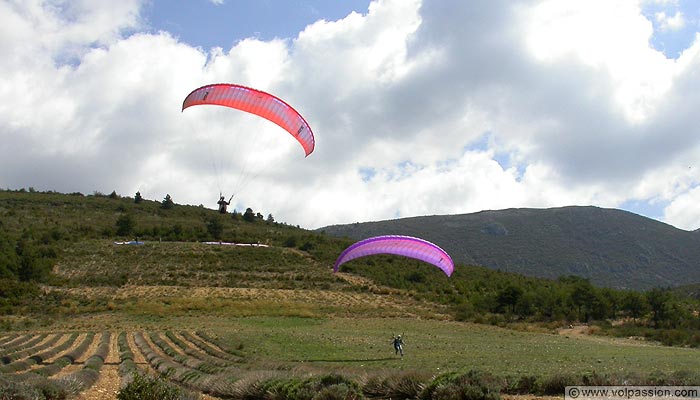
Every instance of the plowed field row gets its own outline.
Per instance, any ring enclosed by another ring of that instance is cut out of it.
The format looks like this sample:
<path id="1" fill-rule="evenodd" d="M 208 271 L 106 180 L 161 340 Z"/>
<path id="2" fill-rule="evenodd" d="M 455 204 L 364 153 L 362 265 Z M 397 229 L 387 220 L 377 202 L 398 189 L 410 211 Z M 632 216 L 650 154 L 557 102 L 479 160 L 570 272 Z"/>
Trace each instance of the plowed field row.
<path id="1" fill-rule="evenodd" d="M 226 397 L 226 391 L 241 375 L 241 367 L 245 360 L 244 355 L 235 350 L 228 350 L 215 339 L 203 333 L 189 332 L 103 332 L 37 333 L 4 336 L 0 342 L 0 380 L 42 385 L 48 380 L 70 387 L 73 394 L 80 400 L 101 399 L 115 399 L 119 389 L 132 380 L 135 373 L 158 373 L 176 384 L 201 394 L 202 398 Z"/>

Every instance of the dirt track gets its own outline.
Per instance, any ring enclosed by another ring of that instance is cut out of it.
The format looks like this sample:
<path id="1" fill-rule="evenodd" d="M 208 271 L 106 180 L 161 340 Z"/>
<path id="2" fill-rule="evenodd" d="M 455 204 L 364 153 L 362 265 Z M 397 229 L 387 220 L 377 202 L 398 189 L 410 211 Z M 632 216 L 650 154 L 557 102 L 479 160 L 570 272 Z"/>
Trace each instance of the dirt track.
<path id="1" fill-rule="evenodd" d="M 638 338 L 621 338 L 598 335 L 594 334 L 588 325 L 574 325 L 569 327 L 557 330 L 557 333 L 562 336 L 580 338 L 600 343 L 608 343 L 617 345 L 632 346 L 649 346 L 653 344 Z"/>

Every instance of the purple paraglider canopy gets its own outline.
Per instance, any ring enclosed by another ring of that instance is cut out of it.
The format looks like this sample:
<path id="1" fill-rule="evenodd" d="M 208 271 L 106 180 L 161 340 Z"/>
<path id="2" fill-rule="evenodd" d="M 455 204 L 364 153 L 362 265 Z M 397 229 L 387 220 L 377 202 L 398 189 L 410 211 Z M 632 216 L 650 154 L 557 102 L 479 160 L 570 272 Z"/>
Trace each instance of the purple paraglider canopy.
<path id="1" fill-rule="evenodd" d="M 354 244 L 349 247 L 342 252 L 336 261 L 334 267 L 334 272 L 338 271 L 340 265 L 354 259 L 366 256 L 378 254 L 391 254 L 404 256 L 420 260 L 434 265 L 441 269 L 447 276 L 451 276 L 454 269 L 454 264 L 450 256 L 442 249 L 436 245 L 425 240 L 408 236 L 388 235 L 365 239 Z"/>

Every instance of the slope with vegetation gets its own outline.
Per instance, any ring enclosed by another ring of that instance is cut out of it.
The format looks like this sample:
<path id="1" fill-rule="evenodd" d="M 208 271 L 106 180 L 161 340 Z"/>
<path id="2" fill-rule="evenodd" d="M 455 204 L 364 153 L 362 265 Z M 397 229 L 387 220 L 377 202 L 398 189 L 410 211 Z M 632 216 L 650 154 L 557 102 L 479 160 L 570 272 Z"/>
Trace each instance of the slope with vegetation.
<path id="1" fill-rule="evenodd" d="M 114 346 L 120 336 L 122 380 L 137 392 L 166 384 L 210 394 L 225 388 L 213 384 L 218 373 L 232 366 L 246 371 L 232 375 L 224 397 L 239 398 L 259 390 L 313 394 L 326 390 L 355 391 L 366 397 L 398 396 L 393 391 L 404 389 L 421 398 L 448 398 L 434 394 L 463 390 L 463 385 L 486 391 L 553 393 L 564 383 L 587 382 L 591 379 L 690 383 L 697 378 L 681 371 L 697 369 L 697 350 L 610 339 L 598 342 L 546 333 L 563 324 L 589 322 L 602 334 L 638 336 L 668 344 L 696 347 L 700 344 L 699 300 L 682 292 L 659 289 L 641 292 L 596 287 L 583 278 L 541 279 L 460 264 L 450 279 L 434 267 L 397 256 L 366 257 L 344 264 L 340 273 L 332 274 L 333 261 L 352 241 L 279 223 L 254 212 L 222 215 L 214 210 L 177 204 L 169 197 L 156 201 L 112 195 L 58 194 L 22 190 L 0 192 L 0 348 L 31 343 L 41 334 L 70 333 L 75 345 L 45 342 L 33 352 L 23 347 L 7 365 L 7 375 L 0 375 L 0 388 L 19 388 L 14 374 L 37 370 L 57 377 L 74 362 L 78 344 L 86 343 L 76 331 L 103 338 L 106 330 Z M 398 365 L 389 348 L 390 333 L 407 331 L 408 357 Z M 87 371 L 69 370 L 92 383 L 104 368 L 96 357 Z M 133 373 L 161 370 L 170 382 L 153 381 Z M 48 381 L 34 378 L 34 389 L 59 390 Z M 324 375 L 322 371 L 338 367 L 351 376 Z M 220 345 L 207 345 L 207 336 L 221 338 Z M 238 355 L 223 356 L 224 348 L 241 350 Z M 97 338 L 93 350 L 80 350 L 89 354 L 97 353 Z M 571 374 L 560 375 L 563 362 Z M 437 371 L 457 371 L 433 378 Z M 56 357 L 51 364 L 44 363 L 48 354 Z M 402 371 L 384 375 L 386 369 Z"/>
<path id="2" fill-rule="evenodd" d="M 0 218 L 4 238 L 0 255 L 0 311 L 17 317 L 3 319 L 5 324 L 20 323 L 23 315 L 40 314 L 39 321 L 52 319 L 52 313 L 65 314 L 88 312 L 126 311 L 137 314 L 198 311 L 233 316 L 264 314 L 317 315 L 352 315 L 360 312 L 370 315 L 415 315 L 501 324 L 523 321 L 538 322 L 623 320 L 646 335 L 670 343 L 700 344 L 698 312 L 699 300 L 678 291 L 656 289 L 645 292 L 600 288 L 582 278 L 567 276 L 552 280 L 535 278 L 473 266 L 459 265 L 450 279 L 437 270 L 415 260 L 392 256 L 365 257 L 343 265 L 343 274 L 331 274 L 332 261 L 352 242 L 275 222 L 271 216 L 248 218 L 236 213 L 224 215 L 202 207 L 176 205 L 168 195 L 160 202 L 118 196 L 47 193 L 20 190 L 0 192 Z M 590 209 L 563 210 L 559 220 L 581 212 L 587 216 Z M 137 238 L 143 245 L 118 245 L 114 243 Z M 240 246 L 206 243 L 210 241 L 256 245 Z M 250 208 L 245 214 L 255 215 Z M 661 334 L 670 329 L 674 334 Z"/>
<path id="3" fill-rule="evenodd" d="M 549 209 L 512 209 L 457 215 L 425 216 L 392 220 L 330 226 L 316 230 L 334 236 L 351 238 L 357 240 L 384 234 L 402 234 L 421 237 L 438 244 L 448 252 L 457 263 L 484 266 L 497 270 L 538 277 L 551 278 L 574 275 L 588 279 L 597 286 L 630 289 L 645 289 L 676 286 L 700 281 L 700 235 L 622 210 L 575 206 Z"/>

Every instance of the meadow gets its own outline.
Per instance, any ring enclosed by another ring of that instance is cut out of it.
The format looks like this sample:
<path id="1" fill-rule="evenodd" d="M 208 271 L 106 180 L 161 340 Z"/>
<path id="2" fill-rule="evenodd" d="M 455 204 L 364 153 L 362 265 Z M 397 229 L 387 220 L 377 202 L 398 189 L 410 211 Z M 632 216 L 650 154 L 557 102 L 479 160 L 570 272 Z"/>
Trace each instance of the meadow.
<path id="1" fill-rule="evenodd" d="M 476 369 L 505 377 L 529 375 L 544 376 L 566 373 L 573 375 L 623 373 L 647 374 L 650 370 L 668 374 L 678 371 L 695 371 L 700 365 L 700 351 L 693 349 L 656 346 L 623 339 L 610 339 L 598 340 L 588 337 L 569 337 L 555 333 L 525 332 L 477 324 L 407 318 L 334 318 L 330 319 L 269 317 L 238 318 L 215 330 L 225 340 L 231 343 L 241 343 L 253 352 L 257 360 L 263 363 L 310 363 L 325 368 L 341 367 L 368 371 L 380 369 L 421 370 L 437 374 L 444 371 Z M 396 356 L 391 345 L 392 334 L 402 333 L 406 343 L 404 358 Z"/>
<path id="2" fill-rule="evenodd" d="M 31 337 L 91 333 L 96 344 L 102 332 L 111 332 L 112 337 L 126 335 L 136 355 L 126 356 L 123 350 L 105 354 L 103 359 L 112 358 L 88 383 L 71 383 L 77 397 L 97 388 L 113 397 L 139 374 L 163 376 L 169 385 L 182 391 L 178 398 L 259 398 L 245 396 L 268 384 L 298 384 L 330 376 L 356 386 L 358 395 L 381 398 L 391 391 L 402 390 L 406 395 L 392 398 L 485 398 L 481 397 L 421 397 L 420 393 L 441 377 L 478 376 L 477 381 L 468 383 L 485 391 L 492 391 L 495 398 L 508 394 L 560 395 L 565 385 L 586 384 L 696 384 L 700 367 L 700 349 L 663 346 L 645 341 L 585 335 L 566 335 L 555 332 L 516 330 L 480 324 L 391 315 L 371 317 L 355 316 L 317 316 L 329 308 L 309 303 L 305 312 L 299 312 L 295 298 L 289 295 L 276 301 L 256 300 L 224 306 L 244 308 L 248 311 L 225 312 L 218 300 L 194 310 L 183 310 L 176 298 L 152 297 L 148 304 L 160 303 L 163 308 L 125 309 L 119 312 L 93 313 L 55 321 L 45 329 L 13 332 L 11 336 L 27 335 Z M 175 346 L 173 331 L 186 343 L 196 343 L 193 338 L 217 338 L 209 346 L 231 352 L 226 357 L 213 353 L 205 358 L 201 346 L 189 344 L 177 350 L 167 349 Z M 70 365 L 54 367 L 63 373 L 46 379 L 60 385 L 87 362 L 89 351 Z M 405 339 L 405 357 L 394 354 L 391 344 L 392 335 L 401 333 Z M 132 370 L 121 373 L 119 379 L 108 380 L 109 371 L 116 375 L 117 366 L 133 360 Z M 0 374 L 0 380 L 27 373 L 27 367 L 21 364 L 17 372 Z M 37 359 L 38 349 L 24 353 L 25 360 Z M 53 368 L 52 361 L 40 361 L 39 368 Z M 409 380 L 413 389 L 396 389 L 406 384 Z M 160 339 L 169 341 L 170 345 L 156 344 Z M 313 398 L 289 396 L 263 398 Z M 14 368 L 20 360 L 4 366 Z M 69 353 L 77 344 L 62 351 Z M 377 380 L 384 382 L 376 389 Z"/>

